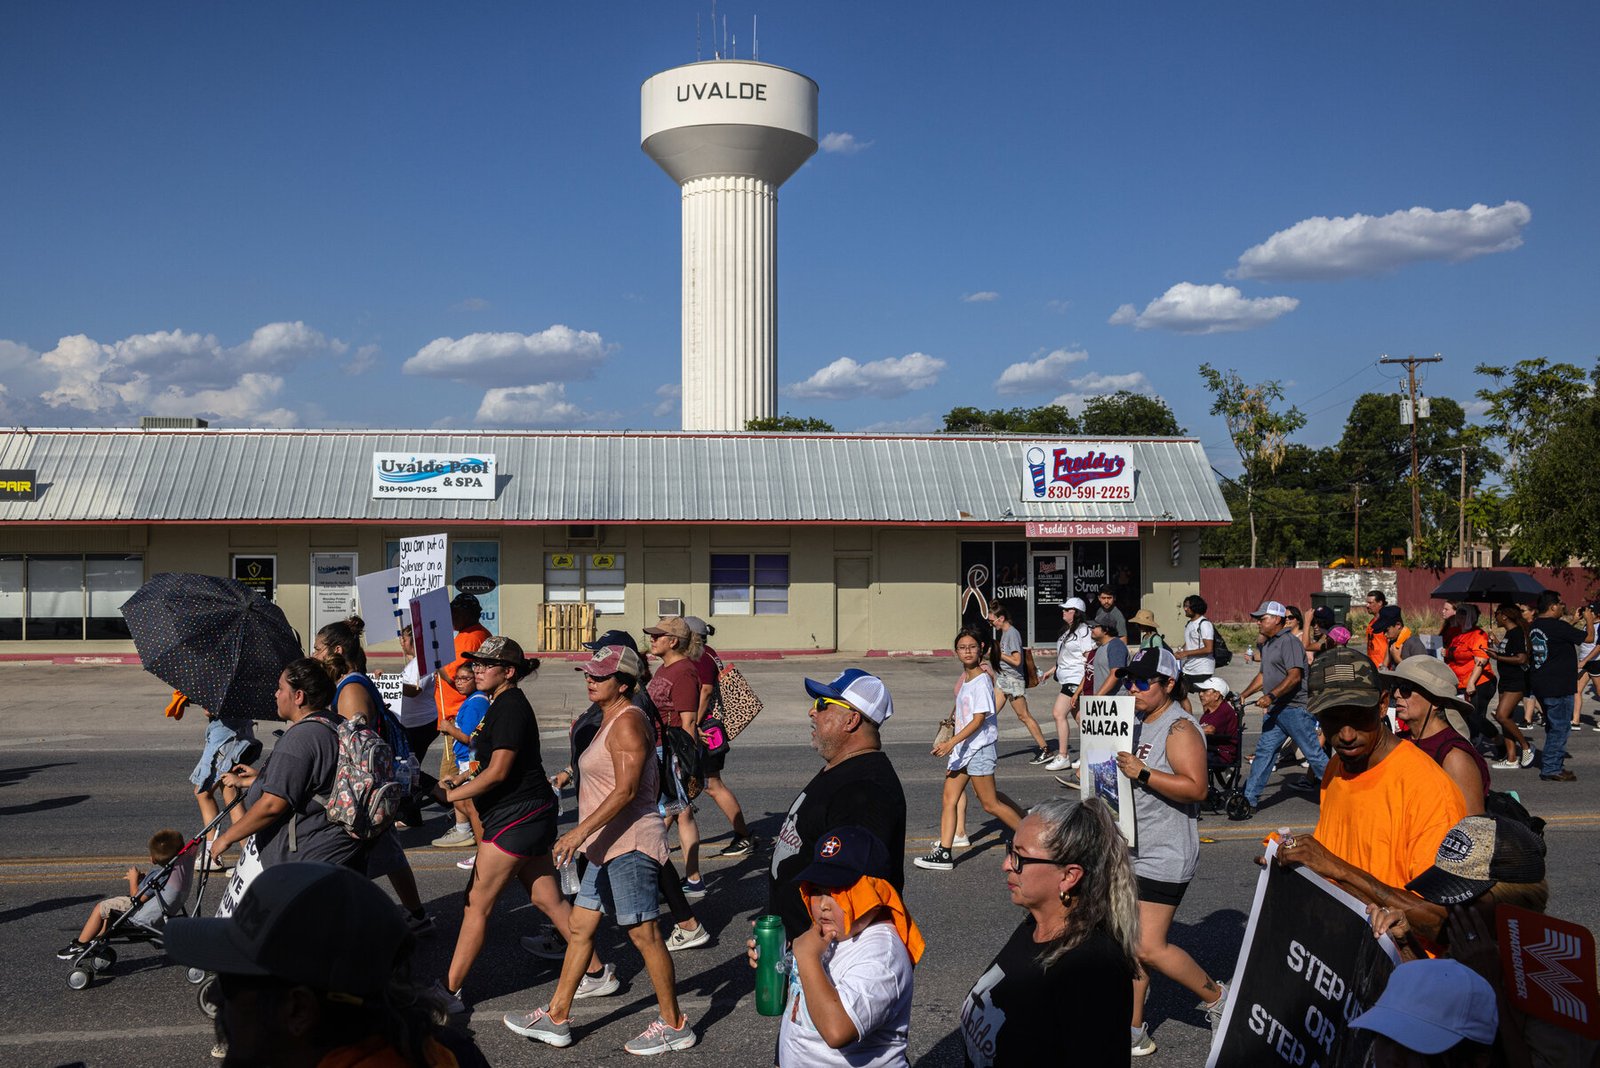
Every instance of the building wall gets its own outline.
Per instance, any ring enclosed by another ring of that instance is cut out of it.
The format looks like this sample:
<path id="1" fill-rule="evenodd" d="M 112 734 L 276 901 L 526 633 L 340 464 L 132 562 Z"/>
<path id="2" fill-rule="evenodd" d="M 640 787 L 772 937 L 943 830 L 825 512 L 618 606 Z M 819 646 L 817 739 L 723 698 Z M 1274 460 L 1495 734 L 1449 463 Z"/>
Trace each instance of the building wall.
<path id="1" fill-rule="evenodd" d="M 566 526 L 450 528 L 451 540 L 492 540 L 500 542 L 500 629 L 532 650 L 537 646 L 539 605 L 545 600 L 544 554 L 555 551 L 624 553 L 626 589 L 624 614 L 602 616 L 598 625 L 637 631 L 654 622 L 657 597 L 682 597 L 687 613 L 707 617 L 718 628 L 714 644 L 725 650 L 947 650 L 958 623 L 960 542 L 1015 534 L 1011 531 L 903 526 L 617 524 L 600 528 L 598 545 L 570 546 Z M 142 552 L 146 577 L 166 570 L 231 575 L 234 554 L 276 556 L 276 602 L 310 645 L 311 606 L 310 556 L 319 552 L 355 552 L 361 574 L 383 568 L 385 542 L 437 530 L 410 526 L 251 524 L 223 525 L 134 525 L 0 528 L 0 553 Z M 791 578 L 787 614 L 761 616 L 713 615 L 710 556 L 718 552 L 787 553 Z M 1172 527 L 1141 534 L 1140 605 L 1152 609 L 1171 645 L 1181 642 L 1183 620 L 1176 604 L 1199 587 L 1198 530 L 1181 530 L 1177 565 L 1172 562 Z M 128 642 L 0 642 L 0 652 L 132 651 Z"/>

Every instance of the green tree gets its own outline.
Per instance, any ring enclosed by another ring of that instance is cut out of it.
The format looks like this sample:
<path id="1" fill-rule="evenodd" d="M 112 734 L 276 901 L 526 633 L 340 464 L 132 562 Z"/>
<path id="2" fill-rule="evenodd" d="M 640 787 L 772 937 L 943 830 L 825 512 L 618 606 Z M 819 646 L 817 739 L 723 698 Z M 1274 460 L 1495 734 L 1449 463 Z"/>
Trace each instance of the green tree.
<path id="1" fill-rule="evenodd" d="M 1570 363 L 1550 363 L 1543 358 L 1521 360 L 1510 366 L 1479 364 L 1474 371 L 1493 380 L 1495 388 L 1479 389 L 1475 395 L 1489 405 L 1484 422 L 1490 433 L 1502 441 L 1506 449 L 1509 466 L 1514 470 L 1524 453 L 1543 444 L 1562 415 L 1600 386 L 1600 361 L 1587 378 L 1582 368 Z"/>
<path id="2" fill-rule="evenodd" d="M 991 433 L 1057 436 L 1072 436 L 1080 433 L 1080 424 L 1064 405 L 1048 405 L 1043 407 L 984 410 L 971 407 L 956 407 L 945 415 L 943 431 L 947 433 Z"/>
<path id="3" fill-rule="evenodd" d="M 1346 473 L 1345 481 L 1364 485 L 1369 503 L 1361 515 L 1361 544 L 1388 552 L 1405 547 L 1410 537 L 1411 430 L 1400 423 L 1400 398 L 1389 393 L 1365 393 L 1352 404 L 1338 448 Z M 1423 515 L 1423 543 L 1409 548 L 1414 563 L 1443 566 L 1456 549 L 1462 460 L 1466 461 L 1466 483 L 1469 491 L 1480 485 L 1495 461 L 1480 429 L 1467 426 L 1464 408 L 1451 398 L 1430 398 L 1431 416 L 1417 421 L 1418 483 Z"/>
<path id="4" fill-rule="evenodd" d="M 1091 397 L 1084 402 L 1079 420 L 1082 435 L 1096 437 L 1182 436 L 1187 432 L 1177 422 L 1172 410 L 1162 398 L 1125 390 L 1119 390 L 1111 394 Z"/>
<path id="5" fill-rule="evenodd" d="M 786 414 L 779 416 L 753 418 L 746 421 L 745 430 L 749 432 L 835 432 L 835 427 L 824 420 L 813 418 L 802 418 Z"/>
<path id="6" fill-rule="evenodd" d="M 1509 502 L 1505 493 L 1497 487 L 1490 486 L 1480 488 L 1471 494 L 1466 503 L 1466 516 L 1471 532 L 1469 538 L 1482 541 L 1491 547 L 1491 566 L 1499 567 L 1501 563 L 1501 548 L 1510 539 L 1513 529 L 1510 516 Z"/>
<path id="7" fill-rule="evenodd" d="M 1596 493 L 1596 479 L 1590 449 L 1600 437 L 1600 397 L 1589 395 L 1572 404 L 1555 418 L 1538 444 L 1527 450 L 1513 477 L 1517 524 L 1513 540 L 1518 556 L 1529 562 L 1562 568 L 1574 559 L 1594 572 L 1600 568 L 1600 493 Z"/>
<path id="8" fill-rule="evenodd" d="M 1255 513 L 1255 493 L 1262 480 L 1275 472 L 1284 460 L 1287 436 L 1305 424 L 1305 416 L 1294 406 L 1280 411 L 1284 398 L 1281 385 L 1276 381 L 1247 385 L 1232 368 L 1225 373 L 1204 362 L 1199 370 L 1206 387 L 1213 397 L 1212 414 L 1223 417 L 1232 443 L 1242 462 L 1246 510 L 1249 517 L 1250 543 L 1250 567 L 1256 567 L 1259 541 Z"/>

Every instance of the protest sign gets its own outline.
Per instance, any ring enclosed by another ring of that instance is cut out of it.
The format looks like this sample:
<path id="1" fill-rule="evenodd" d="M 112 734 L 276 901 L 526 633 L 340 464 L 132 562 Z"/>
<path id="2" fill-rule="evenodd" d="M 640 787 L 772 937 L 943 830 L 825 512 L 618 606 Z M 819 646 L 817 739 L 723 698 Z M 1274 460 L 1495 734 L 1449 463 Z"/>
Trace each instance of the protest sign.
<path id="1" fill-rule="evenodd" d="M 401 710 L 403 676 L 398 673 L 380 673 L 371 676 L 374 683 L 387 708 L 398 717 Z"/>
<path id="2" fill-rule="evenodd" d="M 445 587 L 448 556 L 448 536 L 442 533 L 401 539 L 398 561 L 399 579 L 399 601 L 402 608 L 414 597 L 431 590 Z"/>
<path id="3" fill-rule="evenodd" d="M 1581 925 L 1515 906 L 1500 903 L 1495 913 L 1503 972 L 1503 988 L 1510 1002 L 1519 1010 L 1592 1040 L 1600 1039 L 1600 1001 L 1596 989 L 1596 952 L 1593 934 Z"/>
<path id="4" fill-rule="evenodd" d="M 1134 699 L 1130 696 L 1085 697 L 1080 702 L 1080 797 L 1084 800 L 1097 796 L 1110 808 L 1124 837 L 1131 847 L 1137 843 L 1131 780 L 1118 769 L 1115 757 L 1118 752 L 1131 752 L 1135 722 Z"/>
<path id="5" fill-rule="evenodd" d="M 1374 939 L 1361 902 L 1304 867 L 1282 868 L 1276 861 L 1276 841 L 1268 846 L 1267 864 L 1259 877 L 1237 969 L 1229 987 L 1226 1010 L 1213 1039 L 1206 1067 L 1285 1064 L 1310 1068 L 1360 1068 L 1365 1064 L 1373 1032 L 1351 1029 L 1348 1024 L 1379 998 L 1399 957 L 1391 938 Z"/>
<path id="6" fill-rule="evenodd" d="M 413 628 L 413 638 L 418 664 L 419 676 L 427 676 L 456 657 L 449 591 L 441 587 L 421 594 L 411 599 L 408 607 Z"/>
<path id="7" fill-rule="evenodd" d="M 399 567 L 357 576 L 358 610 L 363 618 L 368 645 L 377 644 L 398 639 L 402 626 L 410 620 L 399 601 Z"/>

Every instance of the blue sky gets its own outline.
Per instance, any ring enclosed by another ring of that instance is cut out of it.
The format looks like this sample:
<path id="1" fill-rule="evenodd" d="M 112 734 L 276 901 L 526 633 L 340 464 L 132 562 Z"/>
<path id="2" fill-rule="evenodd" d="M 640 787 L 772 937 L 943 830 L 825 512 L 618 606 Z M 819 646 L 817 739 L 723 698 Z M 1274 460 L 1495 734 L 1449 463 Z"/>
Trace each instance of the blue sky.
<path id="1" fill-rule="evenodd" d="M 843 429 L 928 430 L 950 407 L 1032 405 L 1126 386 L 1161 393 L 1222 467 L 1231 457 L 1194 369 L 1202 361 L 1282 382 L 1311 419 L 1302 441 L 1334 441 L 1355 395 L 1395 385 L 1379 354 L 1444 353 L 1425 389 L 1469 401 L 1475 363 L 1539 355 L 1591 365 L 1597 353 L 1600 142 L 1593 76 L 1600 18 L 1596 5 L 1192 4 L 865 5 L 725 2 L 717 7 L 747 58 L 752 15 L 759 18 L 761 57 L 815 78 L 826 147 L 782 188 L 779 213 L 779 410 L 823 417 Z M 676 428 L 680 306 L 678 190 L 638 148 L 639 84 L 652 73 L 696 58 L 696 14 L 710 59 L 709 4 L 11 4 L 0 10 L 0 251 L 0 424 L 129 425 L 141 414 L 209 414 L 214 425 Z"/>

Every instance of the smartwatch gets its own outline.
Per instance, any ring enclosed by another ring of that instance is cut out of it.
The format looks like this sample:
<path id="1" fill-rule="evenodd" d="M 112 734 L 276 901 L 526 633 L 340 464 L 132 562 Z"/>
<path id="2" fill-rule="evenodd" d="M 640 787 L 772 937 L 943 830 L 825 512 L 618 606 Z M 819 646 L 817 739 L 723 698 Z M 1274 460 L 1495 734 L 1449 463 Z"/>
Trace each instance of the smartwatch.
<path id="1" fill-rule="evenodd" d="M 1144 785 L 1148 785 L 1151 775 L 1151 769 L 1145 766 L 1139 773 L 1136 778 L 1139 783 Z"/>

